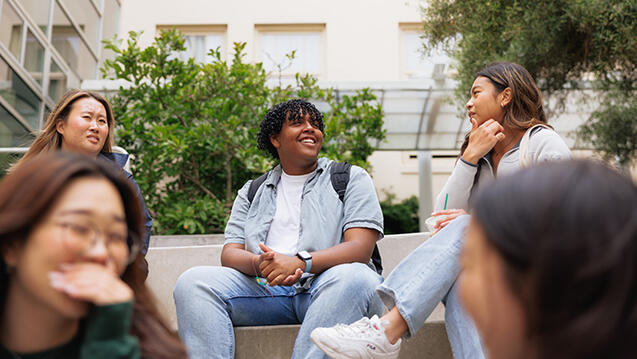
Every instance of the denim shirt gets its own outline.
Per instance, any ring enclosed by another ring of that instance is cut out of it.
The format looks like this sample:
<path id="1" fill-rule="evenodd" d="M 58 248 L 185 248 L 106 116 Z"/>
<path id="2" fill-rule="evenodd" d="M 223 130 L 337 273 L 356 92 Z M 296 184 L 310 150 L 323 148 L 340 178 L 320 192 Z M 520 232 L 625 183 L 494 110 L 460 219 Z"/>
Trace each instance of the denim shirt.
<path id="1" fill-rule="evenodd" d="M 350 177 L 342 203 L 332 185 L 330 175 L 330 166 L 335 162 L 325 158 L 320 158 L 316 169 L 305 182 L 301 197 L 301 213 L 298 246 L 297 251 L 317 251 L 330 248 L 344 241 L 344 231 L 350 228 L 369 228 L 378 231 L 378 239 L 383 238 L 383 216 L 371 178 L 365 170 L 357 166 L 351 166 Z M 262 252 L 257 244 L 265 242 L 272 221 L 276 210 L 276 190 L 282 171 L 279 164 L 269 172 L 266 179 L 257 191 L 251 205 L 246 197 L 251 181 L 249 181 L 240 189 L 234 202 L 229 220 L 225 229 L 225 244 L 233 243 L 242 244 L 247 251 L 257 254 Z M 373 269 L 373 265 L 370 260 L 369 266 Z"/>

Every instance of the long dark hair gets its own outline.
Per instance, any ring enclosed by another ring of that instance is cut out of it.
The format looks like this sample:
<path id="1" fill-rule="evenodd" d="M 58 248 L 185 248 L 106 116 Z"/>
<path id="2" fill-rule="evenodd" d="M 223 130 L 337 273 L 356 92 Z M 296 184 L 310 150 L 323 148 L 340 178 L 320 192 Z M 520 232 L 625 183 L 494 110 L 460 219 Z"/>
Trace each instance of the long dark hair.
<path id="1" fill-rule="evenodd" d="M 63 190 L 75 179 L 85 177 L 105 178 L 117 188 L 124 205 L 128 229 L 140 238 L 144 238 L 145 229 L 142 208 L 135 190 L 119 168 L 107 161 L 101 161 L 85 156 L 61 152 L 38 155 L 18 166 L 0 182 L 0 250 L 4 250 L 10 246 L 25 242 L 32 231 L 44 217 Z M 131 264 L 127 266 L 122 278 L 132 289 L 135 295 L 133 321 L 131 331 L 139 340 L 141 352 L 144 358 L 185 358 L 187 353 L 175 333 L 170 330 L 161 317 L 148 287 L 144 284 L 145 274 L 141 270 L 144 258 L 141 252 Z M 0 257 L 0 311 L 4 309 L 9 277 L 6 264 Z"/>
<path id="2" fill-rule="evenodd" d="M 522 303 L 527 321 L 528 339 L 540 358 L 637 358 L 637 236 L 637 186 L 629 179 L 600 163 L 579 160 L 541 164 L 502 178 L 478 192 L 474 197 L 473 216 L 486 235 L 487 242 L 499 253 L 505 262 L 508 285 Z"/>
<path id="3" fill-rule="evenodd" d="M 480 77 L 487 77 L 499 93 L 507 88 L 511 88 L 512 99 L 503 109 L 504 113 L 501 125 L 504 127 L 517 130 L 525 130 L 537 124 L 547 124 L 546 116 L 544 112 L 541 93 L 529 72 L 522 66 L 518 64 L 506 62 L 497 62 L 489 65 L 475 74 L 475 78 Z M 460 155 L 463 154 L 469 142 L 469 134 L 466 134 L 464 141 L 461 147 Z"/>

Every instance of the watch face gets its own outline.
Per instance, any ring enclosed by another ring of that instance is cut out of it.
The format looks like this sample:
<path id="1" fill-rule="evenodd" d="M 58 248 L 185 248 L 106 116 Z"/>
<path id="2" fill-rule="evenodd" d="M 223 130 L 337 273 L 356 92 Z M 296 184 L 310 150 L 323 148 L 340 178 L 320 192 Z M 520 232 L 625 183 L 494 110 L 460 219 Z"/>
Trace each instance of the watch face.
<path id="1" fill-rule="evenodd" d="M 298 256 L 303 260 L 308 260 L 312 259 L 312 257 L 309 252 L 305 251 L 301 251 L 296 255 Z"/>

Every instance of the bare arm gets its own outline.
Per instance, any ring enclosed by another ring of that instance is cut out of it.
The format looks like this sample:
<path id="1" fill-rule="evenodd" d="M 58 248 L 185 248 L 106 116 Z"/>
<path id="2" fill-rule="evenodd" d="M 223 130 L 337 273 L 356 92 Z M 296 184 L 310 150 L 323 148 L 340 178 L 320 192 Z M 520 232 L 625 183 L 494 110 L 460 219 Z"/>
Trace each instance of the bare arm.
<path id="1" fill-rule="evenodd" d="M 221 262 L 222 266 L 233 268 L 247 275 L 252 276 L 258 275 L 255 270 L 257 267 L 257 262 L 259 259 L 259 255 L 254 254 L 246 250 L 244 245 L 236 243 L 231 243 L 224 245 L 221 256 Z"/>

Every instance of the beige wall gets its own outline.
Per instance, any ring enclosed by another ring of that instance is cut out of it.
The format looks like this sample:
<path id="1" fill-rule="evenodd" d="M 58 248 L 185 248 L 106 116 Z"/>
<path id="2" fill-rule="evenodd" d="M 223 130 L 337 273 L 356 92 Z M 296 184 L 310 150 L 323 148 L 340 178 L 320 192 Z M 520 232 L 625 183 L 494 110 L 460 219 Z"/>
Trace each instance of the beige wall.
<path id="1" fill-rule="evenodd" d="M 257 0 L 122 0 L 120 35 L 132 30 L 143 30 L 142 45 L 149 45 L 158 25 L 171 24 L 212 24 L 227 25 L 226 53 L 231 52 L 233 42 L 247 42 L 248 59 L 255 60 L 255 24 L 325 24 L 324 74 L 320 76 L 321 80 L 334 81 L 388 81 L 400 79 L 400 50 L 399 24 L 420 22 L 420 13 L 417 1 L 411 0 L 324 0 L 320 1 L 278 0 L 269 1 Z"/>
<path id="2" fill-rule="evenodd" d="M 376 151 L 369 157 L 369 161 L 372 166 L 371 174 L 381 200 L 386 199 L 386 192 L 396 195 L 396 200 L 400 201 L 413 195 L 418 196 L 419 188 L 418 165 L 417 152 L 413 151 Z M 458 152 L 452 151 L 437 151 L 432 153 L 433 156 L 431 164 L 432 174 L 432 197 L 434 200 L 443 187 L 455 164 L 455 157 L 440 157 L 441 155 L 450 156 L 456 156 Z"/>

